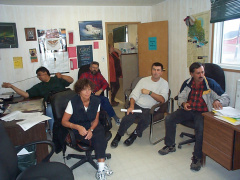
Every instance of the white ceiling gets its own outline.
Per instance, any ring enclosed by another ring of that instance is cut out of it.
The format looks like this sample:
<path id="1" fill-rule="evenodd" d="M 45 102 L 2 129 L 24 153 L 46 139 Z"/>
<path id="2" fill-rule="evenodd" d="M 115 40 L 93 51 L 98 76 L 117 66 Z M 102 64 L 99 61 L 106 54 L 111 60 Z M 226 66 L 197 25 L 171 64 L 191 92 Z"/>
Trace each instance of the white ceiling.
<path id="1" fill-rule="evenodd" d="M 50 5 L 69 6 L 152 6 L 160 3 L 167 0 L 0 0 L 0 4 L 9 5 L 35 5 L 46 6 Z"/>

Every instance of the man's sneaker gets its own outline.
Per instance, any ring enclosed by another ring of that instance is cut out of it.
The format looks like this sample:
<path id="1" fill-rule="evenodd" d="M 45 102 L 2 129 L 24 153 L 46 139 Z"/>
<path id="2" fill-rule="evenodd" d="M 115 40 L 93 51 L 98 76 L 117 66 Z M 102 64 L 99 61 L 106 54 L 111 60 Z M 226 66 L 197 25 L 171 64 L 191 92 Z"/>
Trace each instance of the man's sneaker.
<path id="1" fill-rule="evenodd" d="M 199 171 L 201 168 L 201 159 L 200 159 L 195 156 L 194 156 L 190 159 L 192 159 L 192 162 L 190 166 L 190 169 L 195 171 Z"/>
<path id="2" fill-rule="evenodd" d="M 119 118 L 118 117 L 115 121 L 117 126 L 119 126 L 121 122 L 121 119 Z"/>
<path id="3" fill-rule="evenodd" d="M 113 174 L 113 172 L 105 162 L 104 170 L 106 173 L 106 175 L 111 176 L 109 175 Z"/>
<path id="4" fill-rule="evenodd" d="M 106 174 L 105 170 L 101 171 L 97 171 L 96 174 L 96 179 L 99 180 L 106 180 Z"/>
<path id="5" fill-rule="evenodd" d="M 158 154 L 164 155 L 168 154 L 170 152 L 175 152 L 176 150 L 175 146 L 165 146 L 157 152 L 160 153 Z"/>

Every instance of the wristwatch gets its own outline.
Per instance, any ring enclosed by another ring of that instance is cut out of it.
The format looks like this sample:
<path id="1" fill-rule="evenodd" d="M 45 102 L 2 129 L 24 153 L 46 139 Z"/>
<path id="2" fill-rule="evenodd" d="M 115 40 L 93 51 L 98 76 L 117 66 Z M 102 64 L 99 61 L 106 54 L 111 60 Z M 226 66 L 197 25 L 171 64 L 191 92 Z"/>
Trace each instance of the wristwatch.
<path id="1" fill-rule="evenodd" d="M 152 91 L 150 91 L 149 94 L 150 96 L 152 93 Z"/>
<path id="2" fill-rule="evenodd" d="M 93 129 L 90 128 L 89 130 L 92 132 L 93 132 Z"/>

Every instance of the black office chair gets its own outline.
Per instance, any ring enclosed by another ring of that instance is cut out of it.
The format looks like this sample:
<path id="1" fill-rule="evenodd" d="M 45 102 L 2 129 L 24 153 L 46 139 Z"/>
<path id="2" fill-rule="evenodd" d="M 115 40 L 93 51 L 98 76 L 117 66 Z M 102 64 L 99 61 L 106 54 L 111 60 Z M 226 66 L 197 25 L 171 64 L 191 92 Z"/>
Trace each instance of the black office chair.
<path id="1" fill-rule="evenodd" d="M 73 170 L 79 166 L 80 166 L 86 162 L 88 162 L 96 169 L 98 168 L 96 163 L 92 160 L 96 159 L 95 155 L 92 155 L 93 150 L 94 150 L 91 146 L 77 141 L 72 130 L 61 125 L 61 121 L 66 108 L 68 103 L 76 94 L 74 91 L 70 90 L 61 92 L 54 94 L 51 98 L 51 102 L 54 118 L 55 119 L 53 133 L 54 137 L 53 140 L 55 144 L 58 149 L 58 152 L 63 151 L 63 157 L 65 162 L 65 158 L 67 159 L 74 158 L 81 159 L 71 167 L 69 168 Z M 103 115 L 103 118 L 100 111 L 99 119 L 105 129 L 105 137 L 107 141 L 111 139 L 112 135 L 111 131 L 110 130 L 112 126 L 111 121 L 107 121 L 109 120 Z M 85 155 L 75 154 L 69 154 L 65 157 L 66 146 L 68 146 L 80 152 L 85 152 Z M 111 154 L 106 154 L 106 158 L 109 159 L 111 158 Z"/>
<path id="2" fill-rule="evenodd" d="M 149 142 L 154 145 L 158 143 L 163 140 L 164 140 L 164 137 L 161 138 L 155 141 L 153 141 L 153 126 L 158 123 L 159 123 L 165 120 L 166 113 L 167 114 L 168 114 L 170 105 L 170 101 L 171 91 L 169 88 L 168 99 L 165 103 L 160 103 L 155 105 L 151 107 L 150 112 L 151 117 L 150 126 L 149 138 Z M 140 80 L 141 80 L 142 77 L 136 77 L 131 84 L 130 88 L 125 90 L 124 92 L 125 98 L 125 108 L 127 109 L 129 106 L 129 97 L 132 91 Z M 138 123 L 139 120 L 137 119 L 136 118 L 135 123 Z M 155 110 L 156 108 L 160 108 L 156 111 Z M 126 133 L 129 135 L 131 134 Z"/>
<path id="3" fill-rule="evenodd" d="M 15 148 L 11 142 L 4 128 L 2 123 L 0 123 L 0 138 L 1 136 L 0 145 L 0 179 L 3 180 L 39 180 L 47 180 L 45 179 L 52 180 L 74 180 L 74 177 L 70 168 L 69 169 L 66 165 L 59 162 L 48 162 L 51 156 L 53 155 L 54 151 L 54 144 L 50 141 L 40 141 L 34 142 L 20 146 L 19 146 Z M 18 162 L 17 153 L 24 148 L 25 148 L 32 145 L 36 145 L 37 144 L 46 144 L 50 145 L 51 149 L 51 151 L 42 161 L 42 162 L 36 165 L 32 165 L 22 172 L 18 169 Z"/>
<path id="4" fill-rule="evenodd" d="M 205 75 L 206 77 L 214 79 L 221 87 L 225 92 L 225 77 L 223 69 L 218 65 L 216 64 L 209 63 L 205 63 L 204 65 Z M 181 149 L 183 145 L 195 142 L 195 135 L 190 133 L 182 132 L 180 135 L 180 137 L 182 137 L 186 136 L 190 138 L 190 139 L 183 141 L 178 144 L 178 148 Z M 186 127 L 193 129 L 194 129 L 194 122 L 192 121 L 188 121 L 186 122 L 182 122 L 181 124 Z M 173 99 L 178 100 L 178 98 L 177 96 Z"/>

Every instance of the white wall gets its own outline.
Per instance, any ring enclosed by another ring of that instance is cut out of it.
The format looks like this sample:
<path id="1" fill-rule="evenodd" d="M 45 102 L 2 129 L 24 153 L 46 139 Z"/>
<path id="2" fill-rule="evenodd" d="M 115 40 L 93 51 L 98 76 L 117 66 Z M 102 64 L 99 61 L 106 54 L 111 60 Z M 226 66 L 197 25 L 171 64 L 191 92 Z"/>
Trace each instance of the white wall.
<path id="1" fill-rule="evenodd" d="M 168 26 L 169 36 L 169 73 L 168 78 L 169 76 L 169 82 L 173 97 L 177 94 L 181 86 L 182 82 L 186 79 L 190 77 L 188 68 L 187 67 L 187 27 L 183 21 L 186 16 L 189 15 L 207 11 L 211 8 L 210 0 L 168 0 L 157 5 L 152 8 L 152 17 L 153 21 L 161 21 L 168 20 L 169 28 Z M 236 83 L 237 79 L 240 79 L 240 73 L 229 72 L 225 72 L 226 86 L 226 91 L 229 95 L 231 99 L 230 105 L 234 107 L 235 103 Z M 212 30 L 210 28 L 210 42 L 212 36 L 211 34 Z"/>
<path id="2" fill-rule="evenodd" d="M 72 6 L 12 6 L 0 5 L 0 22 L 15 22 L 17 27 L 18 40 L 19 48 L 5 49 L 0 49 L 0 85 L 3 82 L 11 82 L 11 83 L 29 78 L 32 79 L 13 84 L 24 90 L 28 89 L 39 81 L 37 78 L 30 78 L 36 76 L 35 71 L 40 65 L 40 63 L 30 63 L 29 49 L 36 48 L 39 54 L 37 41 L 25 41 L 25 35 L 24 28 L 30 27 L 34 27 L 37 29 L 62 28 L 66 28 L 67 31 L 74 30 L 74 45 L 92 44 L 94 41 L 80 41 L 79 34 L 78 21 L 97 20 L 102 20 L 104 39 L 99 41 L 99 49 L 93 50 L 93 59 L 100 62 L 101 71 L 106 79 L 108 79 L 107 60 L 105 28 L 105 22 L 150 22 L 152 18 L 151 15 L 151 7 L 94 7 Z M 13 57 L 17 56 L 23 57 L 23 69 L 14 69 L 13 64 Z M 68 74 L 76 80 L 78 70 L 74 70 Z M 10 89 L 1 88 L 0 93 L 11 91 Z M 102 59 L 104 56 L 104 62 Z"/>

